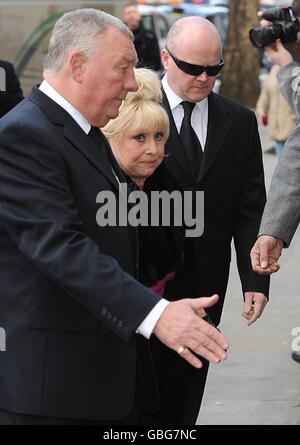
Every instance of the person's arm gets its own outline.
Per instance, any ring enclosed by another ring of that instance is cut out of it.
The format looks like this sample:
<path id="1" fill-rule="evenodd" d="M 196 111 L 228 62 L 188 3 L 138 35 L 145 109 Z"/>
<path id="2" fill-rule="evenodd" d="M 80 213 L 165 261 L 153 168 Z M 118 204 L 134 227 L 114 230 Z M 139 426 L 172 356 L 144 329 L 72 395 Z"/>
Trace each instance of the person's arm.
<path id="1" fill-rule="evenodd" d="M 289 246 L 299 224 L 300 218 L 300 126 L 299 122 L 286 143 L 285 149 L 278 163 L 273 176 L 266 206 L 264 212 L 259 232 L 259 235 L 271 235 L 284 241 L 285 247 Z"/>
<path id="2" fill-rule="evenodd" d="M 275 43 L 267 47 L 266 48 L 269 60 L 274 64 L 278 65 L 282 68 L 277 75 L 279 86 L 281 93 L 297 116 L 299 117 L 300 113 L 300 101 L 299 97 L 300 93 L 300 61 L 294 61 L 291 54 L 284 46 L 279 39 Z M 264 20 L 260 22 L 264 26 L 270 24 Z"/>
<path id="3" fill-rule="evenodd" d="M 252 264 L 255 271 L 262 274 L 277 272 L 279 268 L 278 262 L 283 246 L 288 247 L 295 233 L 300 221 L 300 125 L 298 124 L 287 141 L 282 155 L 277 165 L 272 181 L 266 206 L 263 215 L 261 225 L 259 231 L 259 237 L 254 246 L 251 253 Z"/>
<path id="4" fill-rule="evenodd" d="M 0 91 L 0 103 L 1 115 L 7 112 L 20 102 L 24 98 L 23 94 L 18 77 L 16 73 L 12 64 L 6 63 L 3 67 L 5 74 L 5 91 Z"/>
<path id="5" fill-rule="evenodd" d="M 158 40 L 155 34 L 149 31 L 146 31 L 147 39 L 147 45 L 146 52 L 144 55 L 144 59 L 147 66 L 148 67 L 156 71 L 160 71 L 162 67 L 161 61 L 160 50 Z"/>
<path id="6" fill-rule="evenodd" d="M 291 62 L 291 63 L 283 67 L 282 68 L 277 75 L 279 86 L 281 93 L 288 103 L 298 118 L 299 118 L 300 114 L 300 64 L 297 62 Z"/>
<path id="7" fill-rule="evenodd" d="M 83 224 L 78 215 L 72 193 L 67 170 L 59 152 L 55 148 L 58 142 L 50 132 L 45 140 L 45 132 L 34 124 L 26 126 L 22 123 L 1 130 L 0 169 L 0 210 L 1 222 L 12 241 L 37 270 L 56 286 L 74 299 L 124 342 L 128 342 L 143 321 L 161 299 L 122 270 L 115 259 L 102 253 L 98 245 L 84 233 Z M 183 358 L 193 365 L 198 367 L 202 364 L 191 351 L 201 355 L 211 361 L 217 362 L 226 357 L 227 340 L 214 328 L 197 316 L 197 310 L 206 303 L 201 299 L 169 303 L 154 326 L 154 334 L 170 348 L 176 351 L 181 345 L 189 349 Z M 215 297 L 206 301 L 207 305 L 216 304 L 217 298 Z M 116 319 L 116 323 L 111 322 L 112 317 Z M 174 326 L 169 325 L 174 321 Z"/>
<path id="8" fill-rule="evenodd" d="M 66 169 L 60 154 L 55 148 L 58 142 L 50 133 L 45 139 L 45 132 L 34 125 L 26 126 L 19 124 L 5 129 L 1 133 L 0 168 L 0 205 L 1 222 L 12 240 L 18 248 L 40 272 L 59 288 L 74 299 L 123 340 L 128 341 L 141 322 L 161 299 L 148 290 L 122 270 L 115 259 L 102 253 L 97 244 L 85 234 L 83 224 L 77 212 Z M 106 316 L 107 312 L 117 317 L 120 323 L 111 323 Z"/>
<path id="9" fill-rule="evenodd" d="M 262 154 L 256 119 L 252 112 L 249 124 L 248 152 L 243 174 L 243 179 L 241 185 L 240 205 L 235 227 L 234 240 L 237 256 L 237 263 L 243 291 L 245 299 L 243 314 L 248 320 L 249 324 L 253 323 L 262 313 L 266 304 L 269 291 L 269 281 L 268 277 L 262 277 L 256 274 L 252 269 L 250 258 L 250 251 L 257 237 L 260 222 L 266 199 L 266 195 L 264 181 L 264 174 L 262 160 Z"/>
<path id="10" fill-rule="evenodd" d="M 269 76 L 267 76 L 256 104 L 256 111 L 258 116 L 260 120 L 263 125 L 267 125 L 268 121 L 268 116 L 270 104 L 270 91 L 268 82 L 269 78 Z"/>
<path id="11" fill-rule="evenodd" d="M 153 39 L 153 62 L 154 70 L 156 71 L 160 71 L 162 67 L 161 58 L 160 49 L 157 37 L 154 34 Z"/>

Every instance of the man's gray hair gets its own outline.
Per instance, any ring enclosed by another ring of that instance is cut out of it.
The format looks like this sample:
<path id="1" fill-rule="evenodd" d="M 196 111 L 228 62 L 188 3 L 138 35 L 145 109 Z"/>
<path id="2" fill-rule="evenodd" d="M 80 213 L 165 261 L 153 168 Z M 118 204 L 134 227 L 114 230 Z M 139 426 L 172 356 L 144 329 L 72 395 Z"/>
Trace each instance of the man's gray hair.
<path id="1" fill-rule="evenodd" d="M 44 59 L 44 70 L 53 74 L 55 74 L 61 70 L 66 60 L 68 53 L 73 49 L 78 49 L 87 56 L 92 56 L 96 45 L 100 43 L 96 39 L 105 33 L 109 27 L 114 27 L 118 29 L 133 41 L 133 35 L 124 23 L 115 17 L 102 11 L 90 8 L 71 11 L 66 13 L 58 20 L 54 26 L 50 40 L 47 54 Z"/>

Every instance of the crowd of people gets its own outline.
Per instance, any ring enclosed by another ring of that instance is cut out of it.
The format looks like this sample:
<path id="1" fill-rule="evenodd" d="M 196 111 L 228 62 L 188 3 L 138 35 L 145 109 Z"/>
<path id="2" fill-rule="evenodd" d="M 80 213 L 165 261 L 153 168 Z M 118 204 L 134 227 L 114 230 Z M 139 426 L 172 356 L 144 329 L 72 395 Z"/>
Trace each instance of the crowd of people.
<path id="1" fill-rule="evenodd" d="M 44 62 L 43 80 L 25 99 L 12 66 L 4 61 L 6 88 L 0 95 L 0 107 L 3 117 L 0 121 L 0 273 L 2 288 L 0 324 L 6 331 L 8 348 L 0 357 L 0 424 L 169 425 L 191 425 L 196 423 L 205 387 L 209 363 L 216 364 L 227 358 L 229 342 L 218 328 L 228 283 L 232 240 L 235 246 L 244 302 L 243 316 L 249 326 L 262 315 L 269 298 L 269 275 L 279 269 L 278 261 L 283 245 L 289 245 L 300 219 L 298 125 L 287 142 L 276 170 L 267 205 L 261 147 L 255 113 L 212 90 L 224 64 L 220 34 L 211 21 L 198 17 L 185 17 L 174 23 L 169 32 L 161 57 L 156 36 L 143 29 L 135 3 L 124 7 L 123 21 L 99 10 L 81 9 L 65 13 L 54 26 Z M 152 222 L 159 211 L 152 198 L 157 192 L 173 197 L 167 223 L 162 216 L 157 225 L 121 223 L 122 210 L 132 212 L 135 196 L 141 200 L 140 212 L 146 211 Z M 288 65 L 279 71 L 284 95 L 291 97 L 291 62 L 284 47 L 277 41 L 277 49 L 270 49 L 270 56 L 280 66 Z M 200 192 L 204 192 L 204 230 L 202 236 L 188 236 L 186 217 L 193 219 Z M 184 202 L 184 215 L 178 215 L 177 198 L 192 196 L 189 203 Z M 106 223 L 100 225 L 96 217 L 99 208 L 107 215 Z M 115 213 L 101 197 L 114 197 Z M 157 75 L 163 69 L 162 81 Z"/>

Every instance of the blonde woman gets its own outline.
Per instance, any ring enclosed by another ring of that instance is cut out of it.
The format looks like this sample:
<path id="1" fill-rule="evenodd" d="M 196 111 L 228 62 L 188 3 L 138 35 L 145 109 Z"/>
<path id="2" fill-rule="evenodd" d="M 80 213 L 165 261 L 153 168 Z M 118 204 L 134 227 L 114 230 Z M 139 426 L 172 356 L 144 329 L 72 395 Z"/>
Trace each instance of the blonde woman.
<path id="1" fill-rule="evenodd" d="M 174 186 L 174 181 L 162 165 L 165 146 L 169 133 L 169 120 L 166 112 L 160 104 L 162 98 L 159 78 L 152 70 L 140 68 L 134 71 L 139 88 L 137 92 L 129 93 L 121 106 L 119 116 L 108 123 L 102 130 L 108 139 L 119 165 L 127 177 L 129 182 L 149 195 L 151 191 L 171 190 Z M 139 226 L 140 259 L 140 281 L 163 297 L 166 283 L 173 278 L 180 254 L 180 233 L 173 227 L 148 227 Z"/>

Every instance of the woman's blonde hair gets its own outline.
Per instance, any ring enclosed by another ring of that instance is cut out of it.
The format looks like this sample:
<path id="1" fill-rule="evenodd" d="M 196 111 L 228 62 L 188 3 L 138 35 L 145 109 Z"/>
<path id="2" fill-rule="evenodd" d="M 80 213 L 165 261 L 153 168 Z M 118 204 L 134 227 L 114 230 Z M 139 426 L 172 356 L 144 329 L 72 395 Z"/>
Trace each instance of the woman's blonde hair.
<path id="1" fill-rule="evenodd" d="M 119 115 L 114 119 L 110 120 L 106 126 L 102 130 L 108 139 L 118 140 L 129 128 L 133 133 L 138 132 L 152 132 L 161 131 L 167 141 L 169 134 L 169 119 L 165 109 L 161 106 L 162 98 L 162 94 L 160 85 L 160 81 L 156 73 L 148 69 L 143 68 L 135 69 L 135 77 L 138 84 L 138 91 L 128 93 L 120 108 Z"/>

